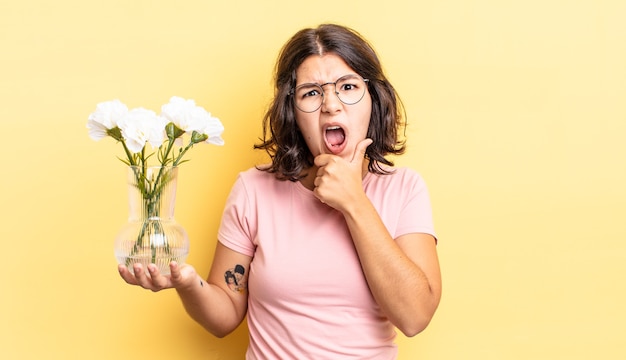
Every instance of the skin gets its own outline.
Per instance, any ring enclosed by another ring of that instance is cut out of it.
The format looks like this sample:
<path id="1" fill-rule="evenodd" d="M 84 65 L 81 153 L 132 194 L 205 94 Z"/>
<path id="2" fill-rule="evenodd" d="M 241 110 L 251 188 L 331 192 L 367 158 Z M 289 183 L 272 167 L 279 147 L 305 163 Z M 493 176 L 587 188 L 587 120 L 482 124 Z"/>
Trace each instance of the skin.
<path id="1" fill-rule="evenodd" d="M 331 126 L 339 126 L 343 128 L 346 136 L 345 145 L 340 153 L 334 154 L 348 161 L 353 158 L 358 144 L 366 138 L 371 112 L 371 98 L 368 93 L 355 105 L 344 105 L 335 94 L 333 85 L 328 84 L 323 88 L 325 92 L 322 107 L 317 112 L 307 113 L 296 110 L 296 122 L 304 137 L 308 147 L 314 157 L 324 154 L 333 154 L 325 140 L 325 128 Z M 356 74 L 341 58 L 333 54 L 321 56 L 312 56 L 308 58 L 301 64 L 296 72 L 297 86 L 306 83 L 313 83 L 322 84 L 335 81 L 342 76 L 350 74 Z"/>
<path id="2" fill-rule="evenodd" d="M 371 98 L 368 91 L 359 103 L 352 105 L 342 104 L 332 90 L 332 85 L 326 85 L 323 105 L 318 111 L 311 113 L 296 111 L 296 121 L 315 160 L 312 168 L 306 170 L 307 176 L 301 180 L 302 184 L 314 193 L 320 201 L 334 208 L 343 214 L 349 229 L 371 292 L 385 314 L 393 324 L 407 336 L 413 336 L 424 330 L 432 318 L 440 300 L 441 292 L 441 278 L 435 240 L 431 235 L 420 233 L 407 234 L 395 239 L 391 237 L 363 189 L 362 180 L 367 171 L 366 149 L 373 141 L 366 138 L 371 110 Z M 218 242 L 210 274 L 205 282 L 190 265 L 170 264 L 171 276 L 162 276 L 154 265 L 148 265 L 149 278 L 139 264 L 135 264 L 135 278 L 125 266 L 119 266 L 119 272 L 126 282 L 155 291 L 175 287 L 189 315 L 216 336 L 221 337 L 233 331 L 245 317 L 247 309 L 247 291 L 237 292 L 230 290 L 224 280 L 224 272 L 238 264 L 246 268 L 244 280 L 246 284 L 249 265 L 252 259 L 227 248 Z M 333 54 L 308 57 L 296 71 L 298 83 L 315 83 L 322 84 L 335 81 L 343 75 L 356 73 L 341 58 Z M 345 130 L 346 140 L 340 152 L 331 152 L 325 139 L 325 127 L 339 125 Z"/>
<path id="3" fill-rule="evenodd" d="M 420 233 L 407 234 L 395 239 L 391 237 L 375 209 L 363 191 L 362 179 L 367 170 L 365 151 L 371 140 L 366 138 L 371 108 L 371 98 L 368 92 L 358 104 L 344 105 L 327 86 L 321 110 L 315 113 L 296 112 L 297 122 L 315 159 L 314 171 L 309 171 L 309 176 L 303 180 L 303 184 L 314 192 L 318 199 L 341 212 L 346 219 L 369 286 L 375 299 L 391 322 L 407 336 L 413 336 L 425 329 L 432 318 L 440 300 L 441 292 L 441 278 L 435 240 L 431 235 Z M 296 77 L 304 82 L 326 83 L 354 71 L 340 58 L 332 53 L 319 57 L 309 57 L 298 69 Z M 323 128 L 328 124 L 340 124 L 346 127 L 346 146 L 340 154 L 332 154 L 325 145 Z"/>

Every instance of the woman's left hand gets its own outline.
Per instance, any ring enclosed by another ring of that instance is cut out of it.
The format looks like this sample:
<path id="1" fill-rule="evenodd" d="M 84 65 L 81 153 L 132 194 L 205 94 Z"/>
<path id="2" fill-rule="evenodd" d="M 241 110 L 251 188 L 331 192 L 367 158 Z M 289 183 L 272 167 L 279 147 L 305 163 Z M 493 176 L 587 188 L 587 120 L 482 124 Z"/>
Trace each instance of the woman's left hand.
<path id="1" fill-rule="evenodd" d="M 314 162 L 318 169 L 314 183 L 314 194 L 320 201 L 342 212 L 346 211 L 348 206 L 358 203 L 358 199 L 365 196 L 362 185 L 363 169 L 366 149 L 373 141 L 369 138 L 363 140 L 356 145 L 352 159 L 349 161 L 336 155 L 328 154 L 323 154 L 316 157 Z"/>

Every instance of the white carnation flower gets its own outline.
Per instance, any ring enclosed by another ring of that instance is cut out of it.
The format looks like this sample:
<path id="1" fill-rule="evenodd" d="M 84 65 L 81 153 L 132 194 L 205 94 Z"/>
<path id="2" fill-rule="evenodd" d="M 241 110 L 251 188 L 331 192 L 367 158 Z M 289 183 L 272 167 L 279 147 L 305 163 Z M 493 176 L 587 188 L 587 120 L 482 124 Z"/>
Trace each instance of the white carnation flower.
<path id="1" fill-rule="evenodd" d="M 223 145 L 224 143 L 220 136 L 224 129 L 219 119 L 214 117 L 202 107 L 196 105 L 194 100 L 186 100 L 180 97 L 175 96 L 171 98 L 169 103 L 162 106 L 162 115 L 167 121 L 171 122 L 180 129 L 191 135 L 194 131 L 201 134 L 206 134 L 208 137 L 206 142 L 217 145 Z"/>
<path id="2" fill-rule="evenodd" d="M 111 101 L 103 102 L 98 104 L 95 111 L 89 115 L 87 125 L 90 138 L 97 141 L 109 135 L 108 131 L 118 126 L 118 122 L 128 114 L 128 110 L 127 106 L 116 99 Z"/>
<path id="3" fill-rule="evenodd" d="M 224 130 L 224 127 L 218 118 L 212 117 L 208 113 L 208 117 L 206 117 L 202 128 L 199 132 L 207 135 L 208 137 L 206 143 L 217 145 L 224 145 L 224 140 L 220 137 Z"/>
<path id="4" fill-rule="evenodd" d="M 186 100 L 180 97 L 175 96 L 171 98 L 169 103 L 162 106 L 161 110 L 161 114 L 168 122 L 172 122 L 178 128 L 190 134 L 194 131 L 198 131 L 201 124 L 201 119 L 206 111 L 200 107 L 197 107 L 194 100 Z"/>
<path id="5" fill-rule="evenodd" d="M 150 159 L 155 159 L 163 166 L 176 166 L 188 160 L 183 160 L 184 155 L 196 144 L 203 142 L 216 145 L 223 145 L 224 141 L 221 137 L 224 127 L 218 118 L 214 117 L 202 107 L 196 105 L 195 100 L 188 100 L 174 96 L 169 103 L 162 106 L 162 113 L 159 117 L 154 111 L 141 108 L 130 110 L 118 100 L 109 101 L 98 104 L 95 112 L 88 117 L 87 127 L 91 138 L 97 141 L 107 136 L 111 137 L 123 145 L 127 160 L 119 159 L 128 165 L 147 166 Z M 145 147 L 148 142 L 154 150 L 148 153 Z"/>
<path id="6" fill-rule="evenodd" d="M 151 144 L 152 147 L 156 148 L 160 147 L 166 137 L 164 129 L 166 124 L 166 120 L 159 116 L 153 111 L 142 108 L 130 110 L 127 115 L 118 122 L 118 125 L 121 130 L 127 146 L 132 153 L 137 153 L 141 151 L 147 142 Z"/>

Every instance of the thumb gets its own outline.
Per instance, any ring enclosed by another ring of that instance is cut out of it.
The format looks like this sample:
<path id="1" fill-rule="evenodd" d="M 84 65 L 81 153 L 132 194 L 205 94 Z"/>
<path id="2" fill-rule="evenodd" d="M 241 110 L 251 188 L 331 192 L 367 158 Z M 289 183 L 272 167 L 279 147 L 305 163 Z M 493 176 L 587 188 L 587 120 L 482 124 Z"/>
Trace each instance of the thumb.
<path id="1" fill-rule="evenodd" d="M 359 162 L 362 163 L 363 159 L 364 159 L 367 147 L 373 143 L 373 139 L 367 138 L 357 144 L 355 151 L 352 158 L 351 163 Z"/>
<path id="2" fill-rule="evenodd" d="M 182 277 L 179 264 L 175 261 L 171 261 L 169 265 L 170 268 L 171 278 L 174 283 L 178 283 L 182 281 Z"/>

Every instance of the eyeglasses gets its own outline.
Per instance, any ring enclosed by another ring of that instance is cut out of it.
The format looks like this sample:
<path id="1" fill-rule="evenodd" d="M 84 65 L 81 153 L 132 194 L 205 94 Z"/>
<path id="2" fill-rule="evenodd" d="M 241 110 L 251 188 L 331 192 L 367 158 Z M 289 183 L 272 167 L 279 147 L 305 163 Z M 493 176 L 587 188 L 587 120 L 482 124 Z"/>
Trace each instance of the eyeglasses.
<path id="1" fill-rule="evenodd" d="M 317 111 L 321 106 L 324 100 L 324 91 L 323 87 L 327 85 L 334 85 L 334 91 L 340 101 L 347 105 L 353 105 L 359 102 L 364 97 L 366 85 L 370 79 L 364 79 L 357 75 L 351 74 L 340 77 L 337 81 L 322 84 L 310 83 L 302 84 L 291 90 L 290 94 L 294 95 L 294 102 L 297 108 L 302 111 L 308 113 Z"/>

